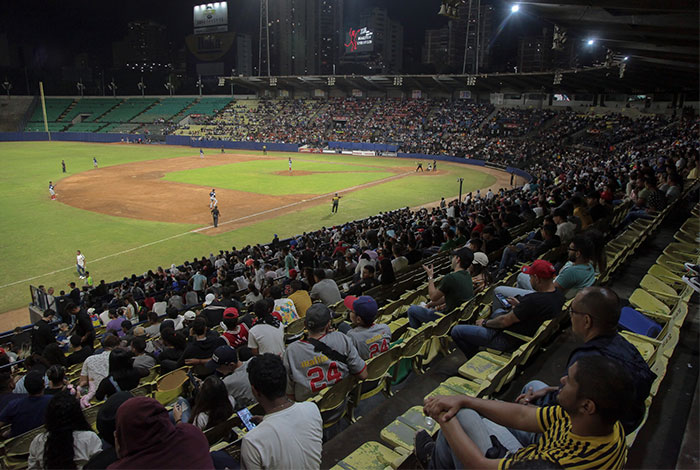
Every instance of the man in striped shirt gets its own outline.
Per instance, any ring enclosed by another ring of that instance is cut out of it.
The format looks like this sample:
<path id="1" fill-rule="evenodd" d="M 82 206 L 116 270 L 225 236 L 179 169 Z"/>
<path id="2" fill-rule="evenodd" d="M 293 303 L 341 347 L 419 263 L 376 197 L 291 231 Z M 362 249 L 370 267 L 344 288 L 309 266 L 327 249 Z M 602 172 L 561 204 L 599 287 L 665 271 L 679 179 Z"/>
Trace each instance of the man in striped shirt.
<path id="1" fill-rule="evenodd" d="M 618 362 L 602 356 L 584 356 L 571 366 L 568 375 L 562 378 L 563 387 L 558 396 L 558 405 L 539 408 L 511 403 L 473 398 L 468 396 L 434 397 L 426 399 L 423 411 L 441 425 L 436 443 L 424 430 L 416 435 L 416 455 L 425 468 L 454 468 L 507 469 L 515 463 L 531 460 L 543 460 L 557 464 L 564 468 L 591 469 L 623 469 L 627 455 L 624 430 L 620 422 L 627 412 L 631 383 L 630 377 Z M 537 443 L 522 447 L 503 426 L 543 434 Z M 491 439 L 494 434 L 508 450 L 504 455 Z"/>

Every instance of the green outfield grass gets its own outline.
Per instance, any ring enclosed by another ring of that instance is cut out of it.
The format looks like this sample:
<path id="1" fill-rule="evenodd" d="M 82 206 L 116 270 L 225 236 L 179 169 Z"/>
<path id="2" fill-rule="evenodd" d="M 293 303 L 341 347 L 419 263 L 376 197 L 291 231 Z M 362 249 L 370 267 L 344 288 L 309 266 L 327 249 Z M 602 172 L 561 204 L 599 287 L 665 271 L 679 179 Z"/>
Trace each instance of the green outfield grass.
<path id="1" fill-rule="evenodd" d="M 61 177 L 92 169 L 92 157 L 96 156 L 101 167 L 139 161 L 198 155 L 198 149 L 170 146 L 92 144 L 65 142 L 24 142 L 20 143 L 0 143 L 0 210 L 4 218 L 0 231 L 0 313 L 29 303 L 29 284 L 52 286 L 58 291 L 65 288 L 70 281 L 80 282 L 74 270 L 75 250 L 80 249 L 87 256 L 88 268 L 96 282 L 103 278 L 108 282 L 162 265 L 167 266 L 223 249 L 271 240 L 275 232 L 282 238 L 401 207 L 417 205 L 457 195 L 456 177 L 464 178 L 464 192 L 493 184 L 495 179 L 473 167 L 439 162 L 439 167 L 450 171 L 443 175 L 413 175 L 344 194 L 338 214 L 330 214 L 330 203 L 284 215 L 230 232 L 213 236 L 189 232 L 200 227 L 193 225 L 144 221 L 105 215 L 74 208 L 48 198 L 48 180 L 54 180 L 59 191 Z M 287 170 L 287 154 L 270 154 L 268 159 L 172 173 L 165 177 L 177 181 L 268 194 L 325 194 L 396 174 L 381 168 L 413 166 L 412 160 L 330 155 L 292 154 L 294 169 L 319 173 L 292 177 L 273 173 Z M 68 175 L 61 174 L 60 159 L 66 159 Z M 31 281 L 8 285 L 34 277 Z"/>

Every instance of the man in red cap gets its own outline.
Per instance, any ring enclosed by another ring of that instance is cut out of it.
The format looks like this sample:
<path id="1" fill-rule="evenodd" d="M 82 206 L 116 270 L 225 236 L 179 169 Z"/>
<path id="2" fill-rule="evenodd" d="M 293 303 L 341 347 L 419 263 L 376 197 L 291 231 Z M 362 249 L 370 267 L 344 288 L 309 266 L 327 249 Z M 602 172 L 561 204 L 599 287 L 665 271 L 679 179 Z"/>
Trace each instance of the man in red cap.
<path id="1" fill-rule="evenodd" d="M 248 341 L 248 328 L 246 324 L 240 321 L 238 308 L 230 307 L 224 310 L 222 320 L 220 323 L 223 331 L 222 336 L 228 345 L 234 348 L 247 345 Z"/>
<path id="2" fill-rule="evenodd" d="M 451 333 L 452 338 L 468 359 L 478 352 L 481 346 L 503 351 L 515 350 L 522 342 L 516 338 L 507 334 L 502 330 L 508 330 L 521 335 L 532 336 L 543 322 L 560 314 L 565 300 L 564 295 L 554 285 L 555 270 L 551 263 L 544 260 L 536 260 L 529 266 L 524 266 L 522 271 L 529 276 L 534 291 L 506 298 L 501 295 L 499 297 L 500 307 L 493 309 L 491 317 L 486 320 L 477 320 L 476 325 L 459 325 L 454 327 Z"/>

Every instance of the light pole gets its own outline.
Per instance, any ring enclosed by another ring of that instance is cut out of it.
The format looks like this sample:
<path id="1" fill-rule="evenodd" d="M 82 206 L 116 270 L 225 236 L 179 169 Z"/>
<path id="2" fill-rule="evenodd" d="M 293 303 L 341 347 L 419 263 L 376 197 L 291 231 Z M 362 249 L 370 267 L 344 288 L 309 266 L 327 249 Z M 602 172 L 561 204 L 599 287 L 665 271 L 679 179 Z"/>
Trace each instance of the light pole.
<path id="1" fill-rule="evenodd" d="M 82 83 L 82 79 L 78 82 L 77 82 L 76 86 L 80 93 L 81 97 L 83 97 L 85 85 Z"/>
<path id="2" fill-rule="evenodd" d="M 459 184 L 459 198 L 458 200 L 461 205 L 462 199 L 462 188 L 464 179 L 461 177 L 460 176 L 457 180 L 457 181 Z"/>
<path id="3" fill-rule="evenodd" d="M 146 86 L 144 82 L 143 83 L 143 78 L 142 76 L 140 82 L 137 83 L 138 88 L 141 92 L 142 93 L 142 97 L 144 97 L 145 93 Z"/>
<path id="4" fill-rule="evenodd" d="M 233 100 L 234 94 L 234 84 L 233 79 L 235 76 L 235 69 L 232 69 L 231 74 L 231 96 Z"/>
<path id="5" fill-rule="evenodd" d="M 8 100 L 10 99 L 10 91 L 12 88 L 12 84 L 8 81 L 7 76 L 5 80 L 2 84 L 2 85 L 5 90 L 7 94 Z"/>
<path id="6" fill-rule="evenodd" d="M 114 80 L 114 78 L 112 78 L 112 80 L 108 85 L 108 87 L 113 94 L 113 97 L 116 97 L 116 92 L 117 86 Z"/>
<path id="7" fill-rule="evenodd" d="M 198 76 L 198 80 L 196 83 L 197 88 L 198 87 L 199 91 L 199 95 L 201 98 L 202 94 L 202 90 L 203 86 L 201 78 L 201 75 Z"/>
<path id="8" fill-rule="evenodd" d="M 169 78 L 169 81 L 164 84 L 165 88 L 168 90 L 171 97 L 173 96 L 173 90 L 174 88 Z"/>

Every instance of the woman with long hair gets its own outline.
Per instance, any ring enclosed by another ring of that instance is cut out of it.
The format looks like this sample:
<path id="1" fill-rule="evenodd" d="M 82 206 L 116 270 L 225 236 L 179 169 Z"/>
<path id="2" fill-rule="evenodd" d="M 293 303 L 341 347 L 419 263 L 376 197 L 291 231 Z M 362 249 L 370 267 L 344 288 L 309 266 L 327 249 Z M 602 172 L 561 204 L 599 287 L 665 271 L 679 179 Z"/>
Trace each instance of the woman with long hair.
<path id="1" fill-rule="evenodd" d="M 190 416 L 191 423 L 200 429 L 204 430 L 215 426 L 227 420 L 234 413 L 235 400 L 229 395 L 225 385 L 222 380 L 213 375 L 206 378 L 200 387 L 195 399 L 195 403 Z M 176 421 L 181 417 L 179 412 L 175 408 L 173 416 Z"/>
<path id="2" fill-rule="evenodd" d="M 110 353 L 108 361 L 109 367 L 109 375 L 102 380 L 99 385 L 95 394 L 96 400 L 102 400 L 119 391 L 127 391 L 137 387 L 139 383 L 141 376 L 138 370 L 133 367 L 133 356 L 131 352 L 126 349 L 115 349 Z"/>
<path id="3" fill-rule="evenodd" d="M 75 469 L 80 470 L 91 457 L 101 451 L 102 446 L 100 438 L 92 431 L 83 414 L 78 400 L 67 392 L 62 392 L 55 395 L 51 400 L 47 408 L 45 426 L 46 431 L 36 436 L 31 443 L 29 451 L 28 468 L 32 470 L 45 469 Z"/>

